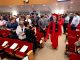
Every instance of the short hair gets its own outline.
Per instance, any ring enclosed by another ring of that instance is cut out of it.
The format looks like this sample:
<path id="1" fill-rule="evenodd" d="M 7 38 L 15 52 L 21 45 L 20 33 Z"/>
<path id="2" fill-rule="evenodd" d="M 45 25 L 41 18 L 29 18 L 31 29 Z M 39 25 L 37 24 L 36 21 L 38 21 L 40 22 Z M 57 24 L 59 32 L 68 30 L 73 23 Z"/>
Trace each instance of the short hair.
<path id="1" fill-rule="evenodd" d="M 43 16 L 45 15 L 41 15 L 41 18 L 45 17 Z"/>
<path id="2" fill-rule="evenodd" d="M 24 21 L 19 21 L 19 25 L 25 24 L 24 23 Z"/>
<path id="3" fill-rule="evenodd" d="M 27 27 L 29 24 L 29 22 L 24 22 L 24 26 Z"/>
<path id="4" fill-rule="evenodd" d="M 79 15 L 79 13 L 74 13 L 77 15 Z"/>
<path id="5" fill-rule="evenodd" d="M 23 21 L 25 20 L 21 17 L 20 16 L 19 21 Z"/>
<path id="6" fill-rule="evenodd" d="M 11 16 L 10 21 L 15 20 L 16 20 L 13 16 L 12 18 Z"/>

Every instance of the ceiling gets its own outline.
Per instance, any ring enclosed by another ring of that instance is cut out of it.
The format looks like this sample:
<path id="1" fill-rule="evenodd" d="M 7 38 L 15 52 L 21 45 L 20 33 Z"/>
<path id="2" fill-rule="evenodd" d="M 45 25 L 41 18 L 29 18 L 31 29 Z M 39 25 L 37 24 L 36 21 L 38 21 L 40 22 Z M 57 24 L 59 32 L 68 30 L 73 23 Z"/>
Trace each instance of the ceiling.
<path id="1" fill-rule="evenodd" d="M 17 11 L 19 12 L 20 11 L 24 12 L 29 11 L 37 10 L 38 11 L 47 11 L 51 12 L 55 10 L 62 10 L 62 8 L 65 12 L 68 11 L 79 11 L 80 13 L 80 0 L 70 0 L 72 1 L 62 2 L 56 2 L 52 4 L 38 4 L 28 5 L 24 5 L 10 6 L 0 6 L 0 11 L 3 12 Z"/>
<path id="2" fill-rule="evenodd" d="M 24 5 L 24 0 L 0 0 L 0 5 L 4 5 L 5 7 L 5 5 L 9 6 L 18 5 Z M 27 2 L 28 5 L 39 4 L 51 4 L 55 2 L 57 0 L 29 0 L 28 4 Z"/>

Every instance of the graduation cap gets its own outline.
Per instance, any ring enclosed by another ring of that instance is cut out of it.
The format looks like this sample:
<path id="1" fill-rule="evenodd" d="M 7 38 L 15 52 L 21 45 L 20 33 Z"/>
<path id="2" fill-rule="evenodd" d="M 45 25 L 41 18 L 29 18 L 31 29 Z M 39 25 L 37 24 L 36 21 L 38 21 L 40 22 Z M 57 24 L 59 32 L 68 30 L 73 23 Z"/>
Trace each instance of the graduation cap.
<path id="1" fill-rule="evenodd" d="M 58 18 L 59 15 L 54 13 L 53 15 L 52 13 L 52 16 L 56 16 Z"/>

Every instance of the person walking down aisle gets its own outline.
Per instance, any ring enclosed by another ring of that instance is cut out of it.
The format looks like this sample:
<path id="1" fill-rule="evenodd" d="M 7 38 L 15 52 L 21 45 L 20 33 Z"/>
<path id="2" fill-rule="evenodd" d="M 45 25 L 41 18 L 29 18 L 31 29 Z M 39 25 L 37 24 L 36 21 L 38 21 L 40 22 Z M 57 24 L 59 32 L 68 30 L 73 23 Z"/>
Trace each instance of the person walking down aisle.
<path id="1" fill-rule="evenodd" d="M 53 19 L 54 17 L 53 21 L 51 21 L 48 27 L 47 32 L 45 39 L 45 41 L 46 41 L 50 33 L 50 36 L 52 44 L 52 48 L 57 49 L 58 45 L 58 41 L 59 33 L 61 32 L 60 28 L 61 30 L 61 27 L 59 23 L 58 22 L 58 15 L 53 15 Z"/>

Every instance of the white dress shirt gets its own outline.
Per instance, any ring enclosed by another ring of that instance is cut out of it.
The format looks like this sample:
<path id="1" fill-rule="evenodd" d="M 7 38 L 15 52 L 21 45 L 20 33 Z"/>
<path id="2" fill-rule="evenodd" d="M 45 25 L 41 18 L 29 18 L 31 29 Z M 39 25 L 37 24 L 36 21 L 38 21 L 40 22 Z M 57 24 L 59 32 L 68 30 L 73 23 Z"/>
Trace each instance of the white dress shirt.
<path id="1" fill-rule="evenodd" d="M 26 35 L 22 36 L 25 30 L 25 27 L 21 28 L 19 25 L 16 30 L 16 34 L 17 34 L 19 39 L 21 39 L 21 40 L 26 38 Z M 22 30 L 23 28 L 23 32 Z"/>
<path id="2" fill-rule="evenodd" d="M 19 18 L 17 18 L 16 21 L 17 22 L 19 23 Z"/>
<path id="3" fill-rule="evenodd" d="M 29 22 L 30 27 L 32 23 L 31 19 L 27 19 L 24 21 Z"/>
<path id="4" fill-rule="evenodd" d="M 71 25 L 74 24 L 75 26 L 76 27 L 77 27 L 80 21 L 80 18 L 77 14 L 75 17 L 74 15 Z"/>
<path id="5" fill-rule="evenodd" d="M 65 23 L 69 23 L 70 16 L 67 16 L 65 19 Z"/>

